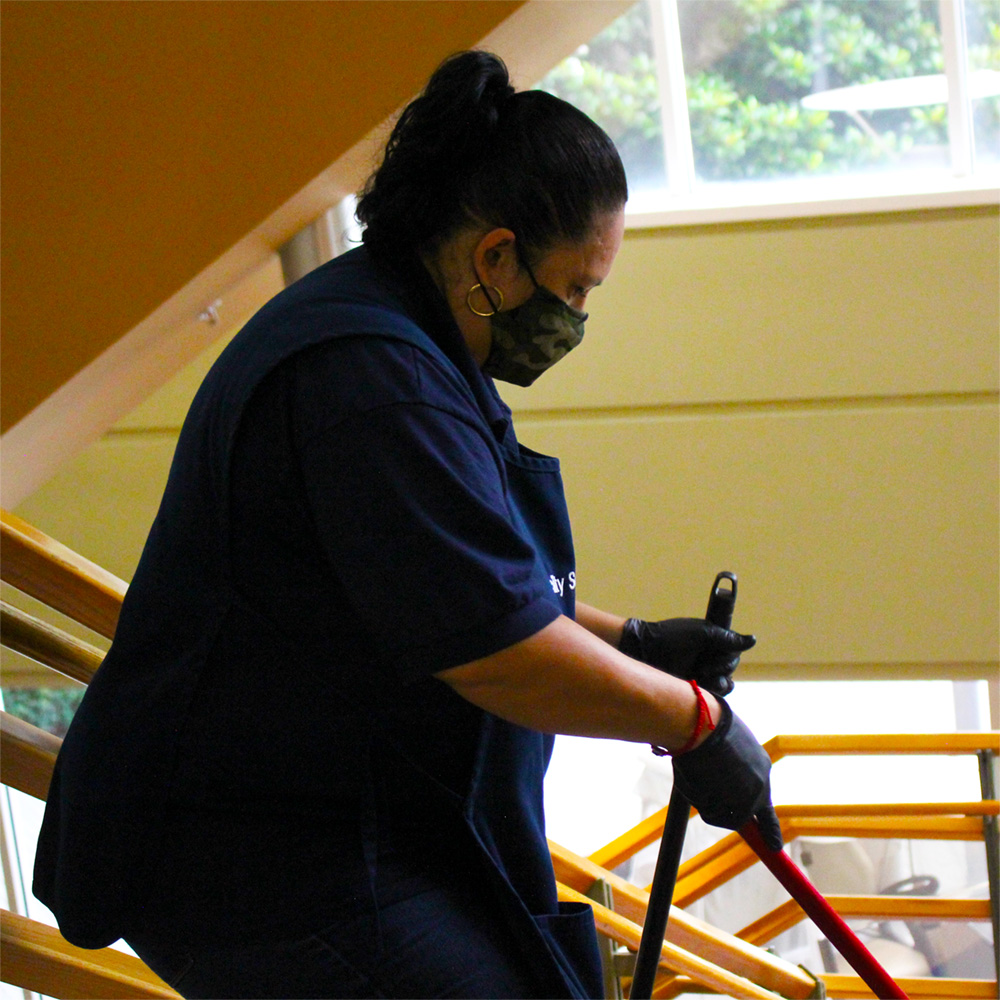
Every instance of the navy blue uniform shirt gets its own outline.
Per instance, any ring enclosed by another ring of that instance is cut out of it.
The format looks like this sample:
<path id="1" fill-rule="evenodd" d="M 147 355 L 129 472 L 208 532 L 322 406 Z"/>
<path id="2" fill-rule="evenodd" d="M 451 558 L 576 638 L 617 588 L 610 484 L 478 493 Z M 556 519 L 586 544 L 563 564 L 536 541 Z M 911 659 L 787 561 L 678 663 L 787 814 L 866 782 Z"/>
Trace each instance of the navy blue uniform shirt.
<path id="1" fill-rule="evenodd" d="M 477 368 L 441 296 L 418 264 L 397 275 L 377 270 L 360 248 L 307 275 L 264 307 L 225 350 L 198 393 L 182 432 L 163 501 L 124 605 L 114 644 L 86 694 L 57 763 L 36 860 L 35 893 L 55 911 L 65 936 L 82 946 L 99 947 L 123 935 L 183 927 L 193 940 L 249 941 L 321 926 L 342 906 L 370 906 L 375 876 L 391 873 L 402 896 L 445 867 L 469 871 L 470 891 L 493 891 L 501 918 L 520 928 L 528 945 L 551 953 L 567 982 L 573 979 L 549 927 L 565 919 L 588 955 L 593 932 L 586 913 L 560 919 L 542 820 L 541 787 L 552 738 L 507 724 L 459 698 L 433 673 L 497 652 L 574 610 L 575 567 L 557 462 L 518 445 L 507 409 Z"/>

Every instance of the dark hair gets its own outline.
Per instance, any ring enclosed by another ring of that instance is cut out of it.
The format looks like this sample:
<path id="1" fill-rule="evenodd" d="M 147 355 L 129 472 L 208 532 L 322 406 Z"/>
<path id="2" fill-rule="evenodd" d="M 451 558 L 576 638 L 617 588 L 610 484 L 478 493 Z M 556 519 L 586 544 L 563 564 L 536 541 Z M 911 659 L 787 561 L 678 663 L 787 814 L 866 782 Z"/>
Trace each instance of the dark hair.
<path id="1" fill-rule="evenodd" d="M 358 202 L 357 217 L 365 227 L 364 242 L 375 256 L 386 259 L 402 251 L 433 250 L 457 230 L 470 223 L 507 227 L 514 231 L 526 256 L 535 258 L 560 241 L 578 242 L 587 238 L 598 215 L 622 208 L 627 198 L 627 184 L 620 157 L 608 135 L 579 109 L 541 90 L 515 92 L 503 61 L 484 51 L 466 51 L 447 58 L 432 76 L 423 93 L 405 108 L 391 133 L 381 165 L 369 179 Z"/>

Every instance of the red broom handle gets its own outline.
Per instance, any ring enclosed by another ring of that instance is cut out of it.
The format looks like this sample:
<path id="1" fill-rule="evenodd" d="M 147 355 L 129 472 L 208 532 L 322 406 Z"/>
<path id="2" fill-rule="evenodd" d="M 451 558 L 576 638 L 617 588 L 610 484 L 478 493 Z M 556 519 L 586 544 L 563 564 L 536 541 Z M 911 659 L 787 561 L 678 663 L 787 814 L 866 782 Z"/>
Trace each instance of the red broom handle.
<path id="1" fill-rule="evenodd" d="M 908 1000 L 907 996 L 804 874 L 784 852 L 772 850 L 764 841 L 755 821 L 751 820 L 738 831 L 761 860 L 874 993 L 879 1000 Z"/>

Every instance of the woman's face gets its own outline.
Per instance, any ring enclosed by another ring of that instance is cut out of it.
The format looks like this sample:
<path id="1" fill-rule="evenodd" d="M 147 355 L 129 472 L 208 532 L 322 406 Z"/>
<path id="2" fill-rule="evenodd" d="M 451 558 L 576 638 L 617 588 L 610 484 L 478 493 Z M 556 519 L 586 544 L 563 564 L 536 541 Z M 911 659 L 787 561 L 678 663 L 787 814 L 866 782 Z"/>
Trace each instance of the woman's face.
<path id="1" fill-rule="evenodd" d="M 490 352 L 492 337 L 489 313 L 499 302 L 501 311 L 509 310 L 527 301 L 535 293 L 535 285 L 522 260 L 516 232 L 506 228 L 496 228 L 485 232 L 470 230 L 461 235 L 435 258 L 424 260 L 447 298 L 453 314 L 477 364 L 482 365 Z M 622 241 L 624 229 L 624 208 L 597 217 L 590 235 L 583 242 L 558 244 L 545 253 L 532 267 L 535 280 L 575 309 L 583 311 L 589 292 L 607 278 Z M 482 287 L 490 289 L 488 298 Z"/>
<path id="2" fill-rule="evenodd" d="M 561 244 L 546 253 L 532 269 L 538 284 L 543 286 L 577 310 L 584 311 L 588 293 L 604 281 L 609 274 L 622 241 L 624 229 L 624 209 L 598 218 L 589 238 L 580 244 L 571 243 Z M 522 268 L 517 286 L 508 302 L 513 307 L 528 299 L 534 293 L 534 286 L 526 269 Z"/>

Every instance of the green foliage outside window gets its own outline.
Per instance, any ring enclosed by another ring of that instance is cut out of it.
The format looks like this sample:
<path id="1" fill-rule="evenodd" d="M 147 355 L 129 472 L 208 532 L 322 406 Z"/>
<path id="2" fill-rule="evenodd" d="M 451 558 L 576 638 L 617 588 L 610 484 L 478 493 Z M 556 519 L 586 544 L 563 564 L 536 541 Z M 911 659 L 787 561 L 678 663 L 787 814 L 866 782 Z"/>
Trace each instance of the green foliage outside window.
<path id="1" fill-rule="evenodd" d="M 51 688 L 31 687 L 3 688 L 3 702 L 5 711 L 59 737 L 64 736 L 84 694 L 84 687 L 74 685 Z"/>
<path id="2" fill-rule="evenodd" d="M 678 6 L 684 55 L 690 123 L 697 176 L 707 180 L 738 180 L 827 173 L 896 164 L 906 155 L 916 164 L 948 146 L 946 105 L 864 112 L 863 121 L 846 113 L 804 109 L 798 101 L 809 93 L 845 86 L 944 72 L 937 2 L 928 0 L 679 0 Z M 555 68 L 540 85 L 582 108 L 607 130 L 622 152 L 634 187 L 648 187 L 664 177 L 658 90 L 652 56 L 649 10 L 640 2 L 593 41 Z M 974 69 L 1000 69 L 1000 4 L 995 0 L 965 0 L 970 32 L 969 62 Z M 1000 99 L 976 101 L 976 140 L 986 151 L 1000 149 Z"/>
<path id="3" fill-rule="evenodd" d="M 552 70 L 541 82 L 539 86 L 577 106 L 601 125 L 616 144 L 629 171 L 630 183 L 656 183 L 664 174 L 658 88 L 652 50 L 649 10 L 641 1 L 615 21 L 589 44 L 582 47 Z"/>

